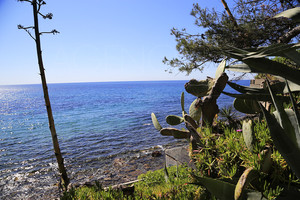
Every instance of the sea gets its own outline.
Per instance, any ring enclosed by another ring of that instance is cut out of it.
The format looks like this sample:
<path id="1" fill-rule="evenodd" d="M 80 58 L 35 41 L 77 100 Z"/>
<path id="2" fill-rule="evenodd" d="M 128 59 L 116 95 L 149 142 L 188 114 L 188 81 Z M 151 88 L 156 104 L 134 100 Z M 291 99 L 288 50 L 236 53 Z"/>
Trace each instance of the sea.
<path id="1" fill-rule="evenodd" d="M 138 157 L 142 154 L 149 154 L 149 149 L 158 148 L 163 150 L 169 146 L 176 145 L 187 141 L 179 141 L 171 137 L 162 136 L 154 127 L 151 120 L 151 112 L 155 113 L 162 126 L 167 127 L 165 120 L 166 115 L 181 115 L 180 95 L 184 91 L 184 84 L 188 81 L 131 81 L 125 82 L 70 83 L 56 84 L 48 84 L 49 93 L 58 137 L 60 146 L 71 182 L 83 182 L 91 179 L 95 180 L 105 176 L 104 169 L 109 171 L 112 160 L 122 157 Z M 43 199 L 43 195 L 54 188 L 57 189 L 58 173 L 43 95 L 42 87 L 39 83 L 35 85 L 24 85 L 0 86 L 0 199 Z M 218 100 L 219 108 L 232 104 L 233 98 L 222 94 Z M 185 109 L 187 110 L 195 97 L 185 92 Z M 240 80 L 239 83 L 243 85 L 249 85 L 249 80 Z M 226 86 L 225 91 L 234 92 L 230 87 Z"/>

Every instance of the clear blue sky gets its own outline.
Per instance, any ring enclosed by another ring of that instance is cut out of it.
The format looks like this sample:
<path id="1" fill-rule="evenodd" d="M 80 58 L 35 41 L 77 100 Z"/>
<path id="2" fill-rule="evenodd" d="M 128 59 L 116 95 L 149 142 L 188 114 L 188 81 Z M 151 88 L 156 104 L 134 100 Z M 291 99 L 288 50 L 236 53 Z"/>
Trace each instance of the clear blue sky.
<path id="1" fill-rule="evenodd" d="M 197 1 L 187 0 L 89 0 L 82 1 L 76 0 L 48 0 L 46 5 L 41 8 L 43 13 L 53 12 L 53 20 L 45 20 L 40 17 L 40 31 L 50 31 L 55 28 L 61 33 L 57 35 L 42 35 L 42 48 L 47 80 L 50 83 L 77 82 L 127 81 L 152 80 L 187 80 L 191 78 L 205 79 L 207 75 L 214 76 L 215 70 L 214 64 L 210 66 L 202 73 L 192 73 L 189 77 L 175 70 L 171 75 L 165 71 L 169 67 L 162 63 L 164 56 L 171 58 L 177 56 L 175 37 L 170 35 L 171 27 L 184 28 L 191 32 L 202 32 L 199 28 L 194 25 L 194 18 L 189 14 L 196 1 L 204 7 L 210 8 L 214 7 L 220 11 L 224 10 L 221 0 L 201 0 Z M 33 25 L 32 8 L 28 2 L 21 3 L 16 0 L 0 0 L 0 85 L 40 83 L 35 47 L 35 43 L 24 30 L 18 30 L 17 25 L 29 26 Z M 228 4 L 232 5 L 232 0 L 228 0 Z"/>

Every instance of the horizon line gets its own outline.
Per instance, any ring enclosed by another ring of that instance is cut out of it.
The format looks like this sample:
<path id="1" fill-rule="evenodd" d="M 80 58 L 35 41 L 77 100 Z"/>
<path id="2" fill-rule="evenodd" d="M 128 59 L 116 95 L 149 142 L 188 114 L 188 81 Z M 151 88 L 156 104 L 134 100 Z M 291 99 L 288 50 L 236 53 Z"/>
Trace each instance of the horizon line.
<path id="1" fill-rule="evenodd" d="M 176 81 L 188 81 L 192 79 L 178 79 L 176 80 L 122 80 L 114 81 L 116 80 L 110 81 L 88 81 L 68 82 L 50 82 L 46 84 L 72 84 L 89 83 L 113 83 L 130 82 L 159 82 Z M 0 86 L 13 86 L 30 85 L 39 85 L 43 83 L 17 83 L 15 84 L 0 84 Z M 240 79 L 243 80 L 251 80 L 249 79 Z"/>

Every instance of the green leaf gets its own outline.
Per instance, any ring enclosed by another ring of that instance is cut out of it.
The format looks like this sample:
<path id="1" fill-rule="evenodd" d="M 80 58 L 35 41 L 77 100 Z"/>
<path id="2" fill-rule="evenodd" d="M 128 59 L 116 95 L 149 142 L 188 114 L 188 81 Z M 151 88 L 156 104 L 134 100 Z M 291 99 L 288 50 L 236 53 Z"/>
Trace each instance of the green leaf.
<path id="1" fill-rule="evenodd" d="M 299 80 L 300 74 L 300 70 L 298 69 L 292 68 L 284 64 L 265 58 L 261 58 L 261 57 L 257 58 L 249 57 L 249 53 L 251 53 L 252 52 L 244 53 L 236 53 L 241 51 L 237 48 L 233 47 L 231 47 L 232 49 L 225 52 L 230 56 L 243 62 L 251 69 L 251 72 L 255 72 L 266 73 L 281 76 L 295 83 L 300 85 L 300 78 Z"/>
<path id="2" fill-rule="evenodd" d="M 181 95 L 181 103 L 182 113 L 184 113 L 183 116 L 184 118 L 184 114 L 186 113 L 185 110 L 184 106 L 185 108 L 184 103 L 185 103 L 184 98 L 184 92 L 182 92 Z"/>
<path id="3" fill-rule="evenodd" d="M 293 92 L 300 91 L 300 85 L 292 82 L 290 81 L 286 81 L 288 82 L 288 86 L 287 83 L 283 91 L 285 93 L 289 93 L 289 91 L 290 89 L 290 92 Z M 289 89 L 288 88 L 289 86 Z"/>
<path id="4" fill-rule="evenodd" d="M 271 101 L 271 98 L 269 94 L 236 94 L 230 93 L 223 91 L 222 93 L 229 96 L 239 99 L 247 99 L 261 101 Z"/>
<path id="5" fill-rule="evenodd" d="M 284 109 L 284 111 L 286 114 L 291 124 L 289 125 L 293 126 L 289 128 L 293 128 L 294 133 L 295 135 L 291 139 L 292 141 L 294 137 L 295 139 L 296 144 L 300 149 L 300 137 L 299 126 L 296 114 L 295 113 L 292 109 Z M 280 123 L 281 119 L 281 116 L 278 111 L 277 111 L 273 112 L 273 113 L 278 122 Z"/>
<path id="6" fill-rule="evenodd" d="M 190 137 L 190 132 L 185 130 L 181 130 L 174 128 L 164 128 L 160 130 L 161 135 L 166 136 L 172 136 L 177 139 L 185 139 Z"/>
<path id="7" fill-rule="evenodd" d="M 223 200 L 233 200 L 235 191 L 236 185 L 220 180 L 207 177 L 198 177 L 194 175 L 193 176 L 194 182 L 191 184 L 200 185 L 204 187 L 213 195 L 218 199 Z M 265 200 L 265 199 L 260 193 L 249 190 L 244 190 L 239 199 L 243 199 L 252 200 L 262 199 Z"/>
<path id="8" fill-rule="evenodd" d="M 193 119 L 197 122 L 200 120 L 202 112 L 201 107 L 196 107 L 197 99 L 195 99 L 190 106 L 189 110 L 189 114 L 192 118 Z"/>
<path id="9" fill-rule="evenodd" d="M 290 99 L 292 103 L 293 109 L 295 113 L 296 117 L 296 121 L 298 128 L 299 132 L 300 130 L 299 130 L 300 128 L 300 114 L 298 108 L 296 104 L 296 102 L 291 92 L 291 90 L 289 86 L 289 84 L 287 80 L 285 80 L 287 89 L 290 97 Z"/>
<path id="10" fill-rule="evenodd" d="M 253 149 L 254 134 L 253 129 L 252 120 L 247 121 L 245 120 L 244 119 L 242 126 L 242 128 L 243 138 L 246 145 L 249 150 L 252 151 Z"/>
<path id="11" fill-rule="evenodd" d="M 270 95 L 268 94 L 260 94 L 252 93 L 240 94 L 236 94 L 230 93 L 223 91 L 222 93 L 229 96 L 240 99 L 245 99 L 261 101 L 272 101 L 272 99 Z M 278 96 L 277 98 L 284 102 L 290 101 L 289 100 L 289 98 L 285 96 Z"/>
<path id="12" fill-rule="evenodd" d="M 226 63 L 226 59 L 223 59 L 219 65 L 216 71 L 215 78 L 216 79 L 218 79 L 220 76 L 225 70 Z"/>
<path id="13" fill-rule="evenodd" d="M 159 132 L 162 128 L 162 127 L 158 121 L 154 113 L 151 113 L 151 118 L 154 126 Z"/>
<path id="14" fill-rule="evenodd" d="M 163 128 L 160 130 L 160 134 L 164 136 L 173 136 L 173 131 L 172 130 L 176 128 Z"/>
<path id="15" fill-rule="evenodd" d="M 232 88 L 239 92 L 244 94 L 247 93 L 255 93 L 268 94 L 268 91 L 266 89 L 260 88 L 256 88 L 248 87 L 240 85 L 237 84 L 229 81 L 226 83 Z"/>
<path id="16" fill-rule="evenodd" d="M 268 174 L 268 173 L 272 166 L 273 162 L 271 157 L 272 153 L 271 147 L 269 146 L 267 146 L 266 149 L 265 149 L 259 154 L 262 158 L 261 167 L 261 171 L 267 174 Z"/>
<path id="17" fill-rule="evenodd" d="M 289 18 L 290 18 L 296 22 L 300 22 L 300 7 L 294 7 L 296 8 L 289 9 L 278 14 L 273 17 L 274 18 L 282 17 Z"/>
<path id="18" fill-rule="evenodd" d="M 234 71 L 244 73 L 261 73 L 263 72 L 255 69 L 250 68 L 247 64 L 237 64 L 235 65 L 230 65 L 225 67 L 225 69 L 232 71 Z"/>
<path id="19" fill-rule="evenodd" d="M 283 56 L 293 61 L 298 65 L 300 65 L 300 53 L 295 50 L 293 50 L 283 53 Z"/>
<path id="20" fill-rule="evenodd" d="M 300 154 L 300 150 L 298 146 L 299 145 L 295 145 L 295 142 L 291 140 L 291 138 L 287 136 L 287 134 L 277 121 L 274 116 L 269 113 L 262 105 L 260 105 L 266 119 L 270 132 L 271 137 L 276 147 L 286 161 L 289 165 L 298 178 L 300 178 L 300 158 L 299 160 Z"/>
<path id="21" fill-rule="evenodd" d="M 234 108 L 238 111 L 243 113 L 250 114 L 255 114 L 260 112 L 260 109 L 258 104 L 256 100 L 248 99 L 244 99 L 236 98 L 233 103 Z"/>
<path id="22" fill-rule="evenodd" d="M 175 115 L 168 115 L 166 118 L 166 122 L 170 125 L 177 125 L 181 124 L 184 120 L 183 118 Z"/>
<path id="23" fill-rule="evenodd" d="M 259 178 L 259 173 L 251 167 L 251 168 L 246 169 L 240 177 L 235 188 L 234 199 L 237 200 L 241 198 L 243 193 L 243 191 L 245 191 L 247 186 L 249 185 L 251 181 L 257 178 Z"/>
<path id="24" fill-rule="evenodd" d="M 232 200 L 234 199 L 234 195 L 235 185 L 230 183 L 226 182 L 220 180 L 207 177 L 197 177 L 195 176 L 193 177 L 195 180 L 193 184 L 204 186 L 208 191 L 218 199 L 223 200 Z"/>
<path id="25" fill-rule="evenodd" d="M 258 50 L 252 52 L 246 53 L 248 54 L 244 57 L 244 61 L 245 59 L 254 58 L 262 58 L 272 56 L 284 56 L 286 52 L 287 53 L 293 51 L 295 51 L 295 49 L 299 48 L 300 44 L 299 43 L 293 44 L 288 44 L 281 43 L 277 44 L 273 44 L 266 47 L 261 47 L 256 49 Z"/>
<path id="26" fill-rule="evenodd" d="M 295 131 L 293 126 L 292 125 L 291 121 L 290 121 L 288 116 L 284 109 L 283 104 L 283 103 L 274 93 L 272 89 L 268 80 L 266 80 L 270 94 L 272 98 L 272 100 L 277 112 L 280 114 L 276 115 L 275 115 L 277 120 L 286 133 L 287 135 L 291 140 L 292 141 L 294 141 L 297 146 Z"/>
<path id="27" fill-rule="evenodd" d="M 186 114 L 184 116 L 184 120 L 190 124 L 194 129 L 197 129 L 198 127 L 196 123 L 192 117 Z"/>

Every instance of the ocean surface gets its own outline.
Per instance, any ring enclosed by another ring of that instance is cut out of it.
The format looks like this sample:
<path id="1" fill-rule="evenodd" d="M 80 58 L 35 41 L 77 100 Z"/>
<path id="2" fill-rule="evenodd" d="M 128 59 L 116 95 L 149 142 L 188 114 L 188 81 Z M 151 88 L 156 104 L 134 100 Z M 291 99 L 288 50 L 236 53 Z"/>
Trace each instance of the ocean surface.
<path id="1" fill-rule="evenodd" d="M 112 82 L 90 83 L 48 84 L 55 123 L 61 149 L 70 178 L 74 181 L 84 181 L 90 172 L 95 180 L 103 175 L 101 169 L 105 168 L 114 159 L 125 155 L 138 156 L 142 151 L 156 146 L 163 148 L 167 145 L 178 141 L 170 137 L 161 136 L 152 124 L 150 114 L 154 112 L 163 127 L 168 126 L 164 119 L 168 114 L 181 115 L 180 96 L 184 89 L 184 84 L 188 81 L 146 81 L 144 82 Z M 42 193 L 54 187 L 58 180 L 57 169 L 48 122 L 41 85 L 18 85 L 14 86 L 0 86 L 0 199 L 26 199 L 35 198 L 33 194 Z M 219 108 L 232 104 L 233 99 L 222 94 L 218 100 Z M 185 92 L 186 111 L 195 97 Z M 243 85 L 249 85 L 249 81 L 238 81 Z M 228 85 L 224 91 L 233 92 Z"/>

